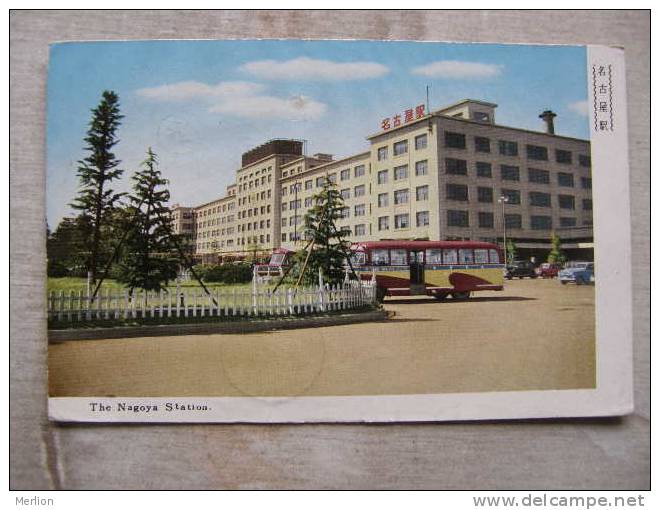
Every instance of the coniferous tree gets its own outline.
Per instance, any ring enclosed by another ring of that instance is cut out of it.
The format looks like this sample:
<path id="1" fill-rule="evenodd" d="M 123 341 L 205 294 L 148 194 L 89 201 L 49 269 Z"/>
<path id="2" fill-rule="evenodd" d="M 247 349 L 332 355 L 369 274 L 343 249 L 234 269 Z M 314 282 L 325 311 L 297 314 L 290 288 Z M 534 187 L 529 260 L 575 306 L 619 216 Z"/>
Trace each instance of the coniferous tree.
<path id="1" fill-rule="evenodd" d="M 158 290 L 165 287 L 169 281 L 176 278 L 180 261 L 177 252 L 176 241 L 170 211 L 166 204 L 170 197 L 167 187 L 168 181 L 162 178 L 156 154 L 149 148 L 141 169 L 132 178 L 134 183 L 129 205 L 124 216 L 131 223 L 125 227 L 131 230 L 125 243 L 121 260 L 115 272 L 117 279 L 128 286 L 132 294 L 134 288 L 149 290 Z"/>
<path id="2" fill-rule="evenodd" d="M 90 235 L 90 226 L 83 215 L 71 218 L 63 218 L 54 231 L 47 233 L 47 252 L 48 264 L 47 268 L 48 276 L 58 277 L 69 276 L 85 276 L 89 254 L 86 250 L 86 240 Z"/>
<path id="3" fill-rule="evenodd" d="M 505 252 L 505 264 L 512 264 L 516 260 L 517 256 L 517 247 L 514 241 L 510 237 L 507 241 Z"/>
<path id="4" fill-rule="evenodd" d="M 314 240 L 308 260 L 303 279 L 306 283 L 313 283 L 317 281 L 320 268 L 325 282 L 332 284 L 340 283 L 345 277 L 344 263 L 349 254 L 350 243 L 347 239 L 347 233 L 338 229 L 335 223 L 341 218 L 345 204 L 339 192 L 334 184 L 326 178 L 322 190 L 313 197 L 314 205 L 307 213 L 304 218 L 304 233 L 307 240 Z M 308 250 L 300 250 L 296 255 L 297 266 L 299 272 L 308 256 Z"/>
<path id="5" fill-rule="evenodd" d="M 115 133 L 123 117 L 119 112 L 118 96 L 113 91 L 104 91 L 100 102 L 96 108 L 92 109 L 92 118 L 85 139 L 86 145 L 85 150 L 89 152 L 88 156 L 79 162 L 78 173 L 80 188 L 77 196 L 71 206 L 80 212 L 83 221 L 91 226 L 85 240 L 88 255 L 87 268 L 91 275 L 92 282 L 96 281 L 98 270 L 110 255 L 110 248 L 106 246 L 109 223 L 117 202 L 124 193 L 116 193 L 111 187 L 112 182 L 122 176 L 123 170 L 117 168 L 120 162 L 111 150 L 119 141 Z"/>

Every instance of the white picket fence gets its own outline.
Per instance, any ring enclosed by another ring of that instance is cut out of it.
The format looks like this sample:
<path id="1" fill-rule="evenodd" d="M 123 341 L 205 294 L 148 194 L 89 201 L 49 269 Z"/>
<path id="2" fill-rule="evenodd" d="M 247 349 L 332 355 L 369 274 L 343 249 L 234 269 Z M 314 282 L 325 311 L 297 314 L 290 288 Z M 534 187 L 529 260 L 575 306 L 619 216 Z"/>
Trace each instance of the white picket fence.
<path id="1" fill-rule="evenodd" d="M 325 285 L 313 287 L 282 288 L 275 291 L 255 284 L 245 289 L 210 289 L 210 296 L 200 288 L 190 289 L 151 291 L 135 290 L 131 299 L 127 290 L 122 292 L 101 291 L 91 303 L 90 297 L 82 291 L 59 292 L 51 291 L 48 297 L 48 320 L 61 322 L 136 319 L 220 317 L 234 318 L 252 316 L 283 316 L 356 309 L 376 303 L 376 284 L 372 281 L 348 281 L 336 286 Z"/>

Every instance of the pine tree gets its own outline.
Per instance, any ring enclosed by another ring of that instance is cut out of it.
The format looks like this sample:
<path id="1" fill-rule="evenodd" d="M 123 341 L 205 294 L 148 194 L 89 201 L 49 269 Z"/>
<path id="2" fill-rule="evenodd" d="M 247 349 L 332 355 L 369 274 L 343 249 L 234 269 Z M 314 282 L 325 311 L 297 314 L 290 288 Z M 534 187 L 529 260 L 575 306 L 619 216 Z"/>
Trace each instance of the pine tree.
<path id="1" fill-rule="evenodd" d="M 115 134 L 123 117 L 119 112 L 118 96 L 113 91 L 104 91 L 100 102 L 96 108 L 92 109 L 92 116 L 85 140 L 87 144 L 85 149 L 90 154 L 80 161 L 77 174 L 80 182 L 80 191 L 71 206 L 81 212 L 82 220 L 90 225 L 89 233 L 85 241 L 88 255 L 87 268 L 91 275 L 92 282 L 96 281 L 98 269 L 109 256 L 109 249 L 106 245 L 109 222 L 117 202 L 124 194 L 112 191 L 111 183 L 122 175 L 123 171 L 117 167 L 120 162 L 111 150 L 119 141 Z"/>
<path id="2" fill-rule="evenodd" d="M 47 233 L 47 240 L 48 276 L 58 277 L 67 276 L 85 276 L 89 255 L 86 251 L 85 240 L 90 237 L 90 226 L 83 215 L 71 218 L 63 218 L 54 231 Z"/>
<path id="3" fill-rule="evenodd" d="M 561 239 L 557 234 L 553 232 L 551 239 L 551 250 L 548 255 L 547 260 L 548 263 L 557 264 L 562 264 L 566 262 L 566 257 L 561 248 Z"/>
<path id="4" fill-rule="evenodd" d="M 313 197 L 314 205 L 307 213 L 304 218 L 304 232 L 307 240 L 313 240 L 303 279 L 308 283 L 318 282 L 318 274 L 320 268 L 325 282 L 332 284 L 340 283 L 344 278 L 344 263 L 349 254 L 350 243 L 346 238 L 346 233 L 337 229 L 336 223 L 342 216 L 342 212 L 345 206 L 342 197 L 334 184 L 326 178 L 322 190 Z M 300 272 L 304 263 L 308 256 L 308 250 L 302 250 L 295 254 Z"/>
<path id="5" fill-rule="evenodd" d="M 170 197 L 167 187 L 168 181 L 162 178 L 156 154 L 149 148 L 141 169 L 132 178 L 134 183 L 129 206 L 123 218 L 130 219 L 130 225 L 126 225 L 130 232 L 126 240 L 121 260 L 115 272 L 118 280 L 127 285 L 132 293 L 135 288 L 150 290 L 158 290 L 166 287 L 167 282 L 176 278 L 180 261 L 176 253 L 176 240 L 172 225 L 172 220 L 169 208 L 165 205 Z"/>

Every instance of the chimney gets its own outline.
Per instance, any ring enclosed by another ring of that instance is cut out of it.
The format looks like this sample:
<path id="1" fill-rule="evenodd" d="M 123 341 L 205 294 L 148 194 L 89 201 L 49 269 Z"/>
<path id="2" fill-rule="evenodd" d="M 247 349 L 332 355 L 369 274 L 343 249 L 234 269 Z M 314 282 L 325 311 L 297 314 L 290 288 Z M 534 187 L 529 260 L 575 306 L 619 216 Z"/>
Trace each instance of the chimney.
<path id="1" fill-rule="evenodd" d="M 546 132 L 549 134 L 555 134 L 554 125 L 554 119 L 557 115 L 550 110 L 545 110 L 539 116 L 546 124 Z"/>

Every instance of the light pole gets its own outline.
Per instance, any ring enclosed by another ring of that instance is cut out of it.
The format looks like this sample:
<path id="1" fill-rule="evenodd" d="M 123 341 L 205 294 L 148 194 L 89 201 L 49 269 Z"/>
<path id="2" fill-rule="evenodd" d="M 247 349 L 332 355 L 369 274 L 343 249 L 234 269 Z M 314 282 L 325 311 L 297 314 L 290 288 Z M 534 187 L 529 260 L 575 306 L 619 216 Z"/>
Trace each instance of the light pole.
<path id="1" fill-rule="evenodd" d="M 502 209 L 503 231 L 503 240 L 505 260 L 505 266 L 508 265 L 508 253 L 507 246 L 506 227 L 505 204 L 509 202 L 509 196 L 501 195 L 497 201 L 502 204 Z"/>

